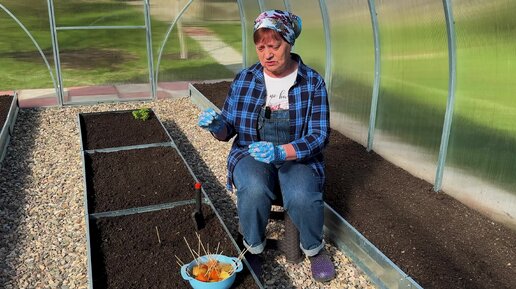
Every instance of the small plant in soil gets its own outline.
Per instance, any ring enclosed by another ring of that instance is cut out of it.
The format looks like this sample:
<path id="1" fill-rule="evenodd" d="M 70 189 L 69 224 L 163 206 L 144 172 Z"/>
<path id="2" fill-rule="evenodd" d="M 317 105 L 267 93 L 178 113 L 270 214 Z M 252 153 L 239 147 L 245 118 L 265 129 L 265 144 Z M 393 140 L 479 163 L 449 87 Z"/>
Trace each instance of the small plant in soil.
<path id="1" fill-rule="evenodd" d="M 132 112 L 133 117 L 137 120 L 139 120 L 146 121 L 150 116 L 150 109 L 148 108 L 143 108 L 133 111 Z"/>

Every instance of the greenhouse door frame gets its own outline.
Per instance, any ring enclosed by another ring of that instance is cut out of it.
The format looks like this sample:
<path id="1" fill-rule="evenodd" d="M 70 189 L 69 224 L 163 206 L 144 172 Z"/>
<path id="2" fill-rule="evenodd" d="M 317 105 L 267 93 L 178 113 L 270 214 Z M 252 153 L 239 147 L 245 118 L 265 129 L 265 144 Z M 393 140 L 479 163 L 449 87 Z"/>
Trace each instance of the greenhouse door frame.
<path id="1" fill-rule="evenodd" d="M 97 100 L 85 101 L 65 102 L 64 95 L 63 80 L 58 41 L 58 31 L 73 30 L 95 30 L 108 29 L 112 30 L 117 29 L 124 29 L 145 30 L 146 36 L 146 42 L 149 78 L 149 82 L 151 90 L 151 98 L 131 98 L 131 101 L 152 100 L 156 99 L 156 84 L 154 76 L 151 29 L 150 12 L 150 7 L 149 0 L 143 0 L 145 25 L 139 26 L 60 26 L 56 26 L 55 17 L 54 0 L 47 0 L 51 37 L 57 84 L 56 91 L 58 102 L 60 106 L 67 105 L 89 104 L 103 102 L 111 102 L 116 100 L 108 101 L 99 101 Z"/>

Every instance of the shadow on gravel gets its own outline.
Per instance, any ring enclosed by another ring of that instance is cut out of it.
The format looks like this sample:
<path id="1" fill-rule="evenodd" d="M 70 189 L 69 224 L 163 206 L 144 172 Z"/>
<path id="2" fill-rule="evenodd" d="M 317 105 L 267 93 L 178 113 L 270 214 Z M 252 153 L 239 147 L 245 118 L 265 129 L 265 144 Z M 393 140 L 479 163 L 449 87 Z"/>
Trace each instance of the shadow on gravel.
<path id="1" fill-rule="evenodd" d="M 12 135 L 7 149 L 5 158 L 0 168 L 0 285 L 1 288 L 11 287 L 15 286 L 17 270 L 16 265 L 22 263 L 18 258 L 24 246 L 22 240 L 28 232 L 23 229 L 23 225 L 27 205 L 26 192 L 31 188 L 34 160 L 31 156 L 36 145 L 34 137 L 37 132 L 41 122 L 39 109 L 20 109 L 16 121 Z M 25 260 L 23 264 L 29 267 L 36 264 L 30 264 L 30 260 Z"/>
<path id="2" fill-rule="evenodd" d="M 226 190 L 225 185 L 220 183 L 215 175 L 210 171 L 208 166 L 202 159 L 190 142 L 174 121 L 170 120 L 165 121 L 161 121 L 170 134 L 178 148 L 195 175 L 202 184 L 211 201 L 221 217 L 231 234 L 234 240 L 238 240 L 238 219 L 236 206 L 231 200 L 231 198 Z M 279 263 L 275 259 L 281 253 L 269 249 L 264 253 L 266 257 L 266 264 L 264 264 L 264 271 L 267 268 L 274 268 L 274 273 L 268 272 L 268 275 L 275 276 L 270 280 L 263 280 L 263 285 L 267 288 L 273 288 L 267 285 L 267 281 L 272 282 L 275 280 L 281 280 L 286 287 L 283 288 L 295 288 L 287 273 Z M 243 249 L 241 243 L 237 244 Z"/>

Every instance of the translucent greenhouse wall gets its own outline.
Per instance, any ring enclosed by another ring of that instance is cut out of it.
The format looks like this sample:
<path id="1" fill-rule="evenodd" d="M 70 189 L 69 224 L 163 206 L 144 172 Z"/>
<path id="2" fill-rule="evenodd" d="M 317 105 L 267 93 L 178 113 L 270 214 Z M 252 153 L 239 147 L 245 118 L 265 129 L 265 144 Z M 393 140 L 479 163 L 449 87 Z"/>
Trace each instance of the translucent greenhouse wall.
<path id="1" fill-rule="evenodd" d="M 513 78 L 516 74 L 516 40 L 514 36 L 516 29 L 516 19 L 513 14 L 516 9 L 516 1 L 509 0 L 481 1 L 461 1 L 454 1 L 457 56 L 457 84 L 453 117 L 446 166 L 444 172 L 443 189 L 458 198 L 471 203 L 479 209 L 498 219 L 507 218 L 514 222 L 516 206 L 516 104 L 514 94 L 516 90 L 516 82 Z M 499 209 L 493 211 L 493 207 Z"/>
<path id="2" fill-rule="evenodd" d="M 382 1 L 250 1 L 238 1 L 245 15 L 246 53 L 246 66 L 256 61 L 250 27 L 259 12 L 268 9 L 288 9 L 303 18 L 303 31 L 294 48 L 307 63 L 324 75 L 330 94 L 332 127 L 415 175 L 433 184 L 436 191 L 441 189 L 470 206 L 516 229 L 516 104 L 510 96 L 516 86 L 511 79 L 515 72 L 516 43 L 510 37 L 516 22 L 509 11 L 516 11 L 516 1 L 444 1 L 440 0 Z"/>
<path id="3" fill-rule="evenodd" d="M 409 2 L 393 1 L 383 1 L 376 4 L 381 50 L 380 58 L 381 76 L 381 84 L 379 92 L 373 148 L 377 152 L 421 178 L 432 181 L 435 175 L 448 93 L 448 57 L 446 24 L 441 0 L 413 0 Z"/>
<path id="4" fill-rule="evenodd" d="M 332 127 L 365 146 L 367 142 L 371 105 L 371 98 L 373 91 L 375 61 L 374 40 L 371 18 L 367 1 L 356 0 L 352 1 L 335 1 L 327 1 L 327 8 L 331 22 L 331 42 L 332 46 L 331 63 L 331 117 Z"/>
<path id="5" fill-rule="evenodd" d="M 516 88 L 513 78 L 516 73 L 516 43 L 514 39 L 516 0 L 479 1 L 449 0 L 341 1 L 333 0 L 157 0 L 128 1 L 107 0 L 3 0 L 0 4 L 0 68 L 0 91 L 18 90 L 21 99 L 26 91 L 36 91 L 53 99 L 53 104 L 151 99 L 169 96 L 192 81 L 215 81 L 231 79 L 241 68 L 257 61 L 252 35 L 254 18 L 262 11 L 268 9 L 287 9 L 303 18 L 303 30 L 293 49 L 325 78 L 330 96 L 332 127 L 395 164 L 433 184 L 436 191 L 441 190 L 497 220 L 516 228 L 516 104 L 512 95 Z"/>

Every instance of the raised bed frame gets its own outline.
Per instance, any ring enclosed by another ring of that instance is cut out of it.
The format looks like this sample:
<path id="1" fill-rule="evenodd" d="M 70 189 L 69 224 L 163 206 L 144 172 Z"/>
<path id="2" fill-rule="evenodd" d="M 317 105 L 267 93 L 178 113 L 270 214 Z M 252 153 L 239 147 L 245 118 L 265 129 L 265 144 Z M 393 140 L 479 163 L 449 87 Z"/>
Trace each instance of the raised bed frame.
<path id="1" fill-rule="evenodd" d="M 170 141 L 161 143 L 154 143 L 108 148 L 84 150 L 83 137 L 83 126 L 81 120 L 82 113 L 77 114 L 77 124 L 80 130 L 81 142 L 81 153 L 83 168 L 84 200 L 85 214 L 86 232 L 88 265 L 88 288 L 93 289 L 92 248 L 90 234 L 90 220 L 102 218 L 125 216 L 135 214 L 157 211 L 173 208 L 186 205 L 195 204 L 195 198 L 185 200 L 146 206 L 130 208 L 119 210 L 109 211 L 94 213 L 89 213 L 88 198 L 88 191 L 87 174 L 85 160 L 87 154 L 93 154 L 99 152 L 114 152 L 123 150 L 144 149 L 154 147 L 170 147 L 175 149 L 183 161 L 193 179 L 197 182 L 198 180 L 174 142 L 172 138 L 156 114 L 155 115 Z M 201 188 L 203 199 L 203 204 L 208 205 L 213 212 L 231 241 L 237 252 L 241 252 L 236 242 L 232 237 L 228 229 L 207 195 L 205 191 Z M 259 289 L 264 287 L 263 286 L 253 271 L 249 270 Z M 131 110 L 121 110 L 117 111 L 95 112 L 88 114 L 119 113 L 133 111 Z M 243 261 L 247 268 L 251 268 L 244 257 Z"/>
<path id="2" fill-rule="evenodd" d="M 13 98 L 10 107 L 7 117 L 3 126 L 0 131 L 0 167 L 5 156 L 10 139 L 11 135 L 13 134 L 14 126 L 19 109 L 18 105 L 18 101 L 17 92 L 14 92 Z"/>
<path id="3" fill-rule="evenodd" d="M 365 272 L 372 282 L 381 288 L 387 288 L 391 289 L 400 288 L 414 288 L 423 289 L 417 282 L 404 272 L 350 224 L 339 214 L 325 202 L 325 218 L 324 231 L 327 237 L 342 251 L 353 260 L 358 267 Z M 220 109 L 216 106 L 197 89 L 190 82 L 189 87 L 189 95 L 192 103 L 202 110 L 212 108 L 219 113 Z"/>

